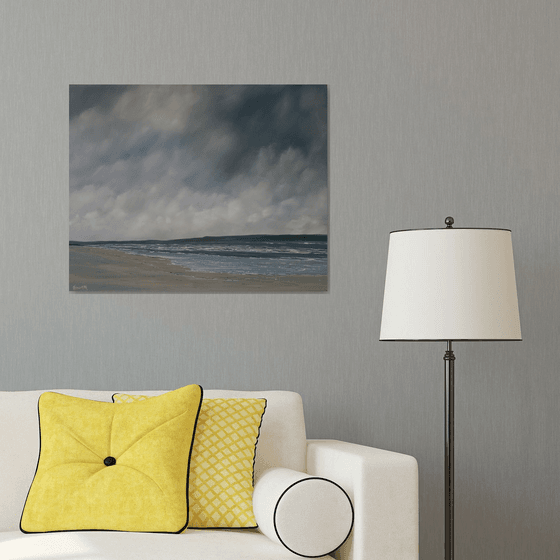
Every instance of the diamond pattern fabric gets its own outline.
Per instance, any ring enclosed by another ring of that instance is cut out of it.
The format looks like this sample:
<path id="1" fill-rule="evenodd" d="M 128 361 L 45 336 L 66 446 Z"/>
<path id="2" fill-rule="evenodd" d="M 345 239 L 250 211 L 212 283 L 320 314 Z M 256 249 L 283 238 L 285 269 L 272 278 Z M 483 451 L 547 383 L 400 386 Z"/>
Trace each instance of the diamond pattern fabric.
<path id="1" fill-rule="evenodd" d="M 196 430 L 190 466 L 189 489 L 189 528 L 253 528 L 257 526 L 252 507 L 254 459 L 261 422 L 266 406 L 266 399 L 236 398 L 203 399 Z M 112 399 L 117 403 L 134 402 L 148 398 L 140 395 L 115 394 Z"/>

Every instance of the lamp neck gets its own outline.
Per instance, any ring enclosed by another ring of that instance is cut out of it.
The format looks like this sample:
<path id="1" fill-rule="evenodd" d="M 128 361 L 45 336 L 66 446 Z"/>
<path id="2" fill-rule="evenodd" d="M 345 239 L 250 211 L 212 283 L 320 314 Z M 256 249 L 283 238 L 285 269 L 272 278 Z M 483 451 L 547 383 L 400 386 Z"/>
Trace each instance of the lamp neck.
<path id="1" fill-rule="evenodd" d="M 445 360 L 454 360 L 455 358 L 452 346 L 452 340 L 448 340 L 447 343 L 447 350 L 444 357 Z"/>

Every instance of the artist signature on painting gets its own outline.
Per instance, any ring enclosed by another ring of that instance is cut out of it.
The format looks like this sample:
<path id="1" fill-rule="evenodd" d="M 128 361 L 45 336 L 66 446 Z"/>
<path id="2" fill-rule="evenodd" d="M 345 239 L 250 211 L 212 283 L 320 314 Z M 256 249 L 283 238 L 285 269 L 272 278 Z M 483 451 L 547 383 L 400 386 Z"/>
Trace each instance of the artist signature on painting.
<path id="1" fill-rule="evenodd" d="M 78 285 L 73 285 L 72 288 L 73 291 L 86 291 L 88 290 L 87 285 L 77 286 Z"/>

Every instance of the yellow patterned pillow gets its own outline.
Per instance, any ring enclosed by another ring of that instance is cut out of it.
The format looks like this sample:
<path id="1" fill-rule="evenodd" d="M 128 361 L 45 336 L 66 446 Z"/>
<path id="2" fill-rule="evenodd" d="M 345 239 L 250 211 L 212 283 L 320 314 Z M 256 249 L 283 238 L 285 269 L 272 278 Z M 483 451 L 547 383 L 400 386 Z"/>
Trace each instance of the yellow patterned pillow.
<path id="1" fill-rule="evenodd" d="M 252 499 L 254 480 L 254 461 L 258 436 L 262 419 L 266 406 L 266 399 L 242 398 L 227 398 L 223 399 L 203 399 L 195 436 L 190 467 L 189 491 L 190 517 L 188 528 L 255 528 L 257 524 L 252 507 Z M 137 395 L 114 394 L 113 399 L 115 403 L 125 403 L 148 399 L 148 397 Z"/>
<path id="2" fill-rule="evenodd" d="M 188 522 L 187 489 L 190 457 L 194 433 L 202 399 L 202 388 L 197 385 L 191 385 L 149 400 L 125 407 L 49 392 L 43 393 L 39 399 L 40 449 L 38 466 L 26 500 L 20 524 L 21 531 L 29 533 L 74 530 L 105 530 L 176 533 L 183 531 Z"/>

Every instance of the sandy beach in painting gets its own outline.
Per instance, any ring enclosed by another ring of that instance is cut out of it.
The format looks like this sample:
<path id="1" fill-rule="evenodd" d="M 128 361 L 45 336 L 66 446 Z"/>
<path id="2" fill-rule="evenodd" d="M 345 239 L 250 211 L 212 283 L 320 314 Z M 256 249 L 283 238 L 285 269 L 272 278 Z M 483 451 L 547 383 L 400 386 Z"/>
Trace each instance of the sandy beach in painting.
<path id="1" fill-rule="evenodd" d="M 69 261 L 70 267 L 69 285 L 70 291 L 77 293 L 102 292 L 157 293 L 225 293 L 323 292 L 327 291 L 327 275 L 311 275 L 271 276 L 247 274 L 241 275 L 222 273 L 194 272 L 186 268 L 172 264 L 168 259 L 135 255 L 116 250 L 89 247 L 71 246 Z"/>

